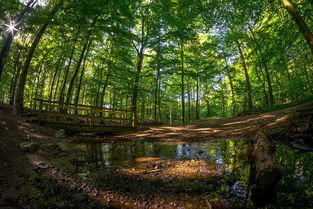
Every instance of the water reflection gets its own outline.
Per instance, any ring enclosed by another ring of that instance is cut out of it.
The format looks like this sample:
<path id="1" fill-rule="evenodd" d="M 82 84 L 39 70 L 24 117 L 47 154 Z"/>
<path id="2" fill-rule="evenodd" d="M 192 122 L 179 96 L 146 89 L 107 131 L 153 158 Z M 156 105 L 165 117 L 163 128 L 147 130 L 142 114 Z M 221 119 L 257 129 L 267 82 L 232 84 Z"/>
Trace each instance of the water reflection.
<path id="1" fill-rule="evenodd" d="M 183 188 L 181 193 L 195 194 L 196 191 L 201 191 L 200 196 L 197 192 L 198 197 L 210 199 L 212 196 L 212 201 L 218 196 L 221 203 L 226 196 L 232 195 L 237 200 L 231 203 L 237 207 L 241 207 L 245 201 L 247 192 L 249 175 L 248 152 L 251 141 L 245 140 L 219 140 L 204 143 L 164 144 L 158 144 L 146 142 L 119 142 L 113 143 L 79 142 L 79 146 L 88 151 L 78 155 L 73 162 L 81 172 L 89 172 L 102 171 L 105 167 L 116 168 L 132 168 L 138 165 L 147 163 L 147 159 L 172 160 L 176 162 L 200 162 L 193 164 L 199 167 L 192 171 L 192 163 L 183 164 L 189 166 L 190 172 L 200 173 L 211 172 L 216 172 L 220 178 L 209 184 L 203 182 L 208 180 L 209 176 L 203 175 L 202 182 L 194 183 L 192 188 L 183 185 L 188 181 L 186 179 L 178 184 Z M 281 180 L 277 186 L 277 201 L 267 208 L 313 208 L 313 152 L 300 153 L 284 144 L 276 143 L 276 157 L 282 168 L 283 175 Z M 173 165 L 168 171 L 163 173 L 166 178 L 172 175 L 179 176 L 185 168 L 181 170 Z M 170 179 L 163 185 L 158 181 L 157 188 L 165 187 L 170 184 Z M 248 208 L 255 208 L 249 200 L 244 206 Z M 98 184 L 101 180 L 95 180 Z M 185 174 L 189 175 L 186 170 Z M 222 172 L 218 171 L 222 168 Z"/>
<path id="2" fill-rule="evenodd" d="M 243 142 L 227 140 L 221 140 L 219 141 L 213 141 L 206 143 L 195 143 L 197 142 L 180 144 L 158 144 L 146 142 L 122 142 L 112 143 L 80 142 L 79 145 L 88 152 L 79 155 L 75 163 L 80 166 L 90 166 L 92 165 L 97 166 L 124 167 L 129 165 L 133 166 L 139 161 L 136 159 L 145 158 L 156 158 L 163 159 L 184 160 L 201 159 L 206 161 L 212 165 L 229 165 L 231 166 L 238 161 L 238 156 L 235 155 L 236 149 L 235 145 Z M 243 157 L 239 160 L 245 161 L 245 157 Z M 246 152 L 245 148 L 240 152 Z"/>
<path id="3" fill-rule="evenodd" d="M 288 208 L 313 208 L 313 152 L 299 152 L 286 146 L 277 143 L 276 148 L 276 154 L 282 167 L 283 177 L 279 184 L 277 189 L 278 195 L 278 199 L 275 205 L 282 207 L 288 206 Z"/>

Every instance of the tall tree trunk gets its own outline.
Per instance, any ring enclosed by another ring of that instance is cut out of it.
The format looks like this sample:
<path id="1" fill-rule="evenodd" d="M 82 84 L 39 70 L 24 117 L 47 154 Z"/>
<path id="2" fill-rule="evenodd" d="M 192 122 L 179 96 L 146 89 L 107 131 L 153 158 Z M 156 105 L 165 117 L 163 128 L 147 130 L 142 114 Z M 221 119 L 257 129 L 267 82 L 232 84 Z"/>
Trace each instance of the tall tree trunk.
<path id="1" fill-rule="evenodd" d="M 207 112 L 207 116 L 208 118 L 211 117 L 210 103 L 209 99 L 206 100 Z"/>
<path id="2" fill-rule="evenodd" d="M 14 65 L 14 70 L 13 75 L 11 80 L 10 91 L 10 99 L 9 104 L 12 105 L 13 105 L 15 92 L 16 85 L 20 72 L 20 66 L 19 66 L 21 54 L 22 49 L 20 48 L 16 59 Z"/>
<path id="3" fill-rule="evenodd" d="M 80 94 L 82 82 L 84 76 L 85 70 L 87 59 L 90 49 L 90 48 L 92 41 L 90 41 L 88 47 L 87 46 L 87 51 L 84 58 L 82 69 L 79 81 L 77 88 L 76 93 L 74 104 L 77 105 L 78 105 L 79 101 Z"/>
<path id="4" fill-rule="evenodd" d="M 269 101 L 269 105 L 272 106 L 274 105 L 274 101 L 273 90 L 270 76 L 270 72 L 268 68 L 268 66 L 265 59 L 264 58 L 261 53 L 260 47 L 261 47 L 258 41 L 258 40 L 254 34 L 254 33 L 250 26 L 249 25 L 249 30 L 254 39 L 255 39 L 256 43 L 256 54 L 260 61 L 259 60 L 260 66 L 262 66 L 264 68 L 266 81 L 267 81 L 268 89 Z"/>
<path id="5" fill-rule="evenodd" d="M 131 108 L 133 123 L 132 125 L 135 125 L 137 122 L 137 101 L 138 95 L 139 81 L 142 68 L 143 60 L 143 54 L 144 48 L 142 45 L 141 47 L 137 54 L 136 67 L 136 73 L 135 77 L 134 84 L 133 92 L 131 102 Z"/>
<path id="6" fill-rule="evenodd" d="M 43 78 L 41 79 L 42 81 L 41 82 L 40 89 L 40 93 L 39 98 L 42 99 L 44 98 L 44 92 L 47 76 L 48 78 L 47 73 L 47 71 L 44 71 L 43 74 Z"/>
<path id="7" fill-rule="evenodd" d="M 240 56 L 242 64 L 242 66 L 244 71 L 246 82 L 247 91 L 248 105 L 248 109 L 251 111 L 253 109 L 252 94 L 252 90 L 249 77 L 247 66 L 245 60 L 241 47 L 239 40 L 236 39 L 235 41 L 238 48 L 238 49 Z"/>
<path id="8" fill-rule="evenodd" d="M 260 73 L 259 72 L 258 70 L 254 71 L 256 72 L 256 75 L 259 81 L 259 83 L 261 83 L 264 96 L 264 106 L 269 106 L 269 103 L 268 94 L 266 90 L 264 75 L 263 74 L 262 69 L 259 65 Z M 262 75 L 262 77 L 261 77 L 260 72 Z M 263 80 L 262 78 L 263 77 Z"/>
<path id="9" fill-rule="evenodd" d="M 35 83 L 33 84 L 35 84 L 34 89 L 35 87 L 35 92 L 33 95 L 33 89 L 32 92 L 32 97 L 38 99 L 37 97 L 38 93 L 38 89 L 40 88 L 40 80 L 44 64 L 45 58 L 47 54 L 45 55 L 44 55 L 42 59 L 40 64 L 38 73 L 35 79 Z M 36 109 L 36 104 L 38 103 L 34 102 L 34 107 L 32 108 Z M 30 107 L 32 107 L 33 101 L 34 100 L 31 100 Z"/>
<path id="10" fill-rule="evenodd" d="M 180 44 L 180 50 L 181 66 L 181 91 L 182 105 L 182 109 L 181 122 L 184 123 L 185 123 L 185 90 L 184 88 L 185 86 L 184 81 L 185 83 L 184 77 L 185 77 L 184 60 L 184 49 L 183 44 Z"/>
<path id="11" fill-rule="evenodd" d="M 228 77 L 231 90 L 232 106 L 232 115 L 235 115 L 236 111 L 236 103 L 234 91 L 233 80 L 232 76 L 229 74 L 227 74 Z"/>
<path id="12" fill-rule="evenodd" d="M 173 123 L 172 109 L 172 104 L 169 104 L 169 122 L 171 126 Z"/>
<path id="13" fill-rule="evenodd" d="M 61 65 L 62 62 L 63 64 L 63 60 L 64 56 L 62 55 L 61 55 L 57 63 L 57 64 L 52 80 L 50 84 L 50 90 L 48 100 L 50 101 L 52 100 L 52 96 L 55 83 L 57 75 L 59 71 L 59 69 Z"/>
<path id="14" fill-rule="evenodd" d="M 96 95 L 94 99 L 94 106 L 98 106 L 99 99 L 100 95 L 101 87 L 101 85 L 100 82 L 96 88 Z M 102 79 L 102 73 L 101 71 L 100 76 Z"/>
<path id="15" fill-rule="evenodd" d="M 56 101 L 57 99 L 58 91 L 60 83 L 61 73 L 62 75 L 62 70 L 60 70 L 60 71 L 57 76 L 58 76 L 56 83 L 55 91 L 54 92 L 53 97 L 53 101 Z"/>
<path id="16" fill-rule="evenodd" d="M 106 91 L 107 85 L 108 87 L 109 80 L 111 73 L 111 66 L 112 65 L 108 64 L 108 69 L 104 84 L 103 85 L 100 100 L 101 98 L 100 102 L 100 106 L 103 107 L 104 103 L 104 99 Z"/>
<path id="17" fill-rule="evenodd" d="M 96 95 L 94 103 L 94 106 L 98 106 L 99 104 L 99 100 L 101 88 L 102 84 L 101 86 L 101 82 L 100 82 L 99 82 L 98 86 L 95 88 L 97 88 Z M 100 67 L 100 75 L 98 76 L 97 75 L 96 73 L 96 77 L 98 77 L 101 79 L 99 80 L 102 81 L 103 79 L 103 71 Z"/>
<path id="18" fill-rule="evenodd" d="M 308 44 L 312 54 L 313 56 L 313 35 L 308 26 L 303 19 L 298 13 L 295 8 L 293 4 L 290 0 L 279 0 L 283 5 L 285 8 L 297 25 L 300 31 L 303 35 L 307 43 Z"/>
<path id="19" fill-rule="evenodd" d="M 142 119 L 140 119 L 142 123 L 145 119 L 145 115 L 146 113 L 145 109 L 146 107 L 145 100 L 144 98 L 141 102 L 141 117 L 140 118 Z"/>
<path id="20" fill-rule="evenodd" d="M 200 84 L 200 80 L 198 76 L 196 86 L 196 109 L 195 118 L 196 120 L 200 120 L 200 105 L 199 96 Z"/>
<path id="21" fill-rule="evenodd" d="M 70 56 L 68 66 L 65 72 L 65 74 L 63 82 L 61 89 L 59 98 L 59 102 L 63 103 L 64 101 L 65 92 L 67 81 L 67 80 L 70 70 L 71 65 L 73 61 L 73 57 L 75 52 L 77 42 L 79 33 L 80 33 L 80 26 L 77 31 L 74 39 L 73 46 Z"/>
<path id="22" fill-rule="evenodd" d="M 270 77 L 269 70 L 270 69 L 268 69 L 266 64 L 264 64 L 264 67 L 265 75 L 268 86 L 269 102 L 270 106 L 273 106 L 274 105 L 274 101 L 273 90 Z"/>
<path id="23" fill-rule="evenodd" d="M 74 84 L 75 81 L 79 72 L 80 67 L 85 56 L 86 51 L 89 51 L 89 49 L 92 43 L 93 39 L 91 38 L 92 32 L 93 31 L 90 31 L 87 36 L 87 40 L 84 46 L 77 64 L 76 68 L 72 77 L 69 85 L 67 94 L 66 103 L 68 104 L 71 102 L 73 90 Z M 95 25 L 99 16 L 96 16 L 92 23 L 91 23 L 90 27 L 93 28 Z"/>
<path id="24" fill-rule="evenodd" d="M 4 41 L 4 43 L 1 49 L 0 54 L 0 80 L 1 78 L 4 67 L 4 59 L 5 59 L 7 55 L 13 40 L 15 35 L 22 25 L 22 19 L 23 19 L 25 14 L 37 3 L 37 0 L 30 0 L 26 6 L 18 15 L 15 19 L 14 22 L 16 24 L 15 26 L 15 30 L 11 31 L 9 31 Z"/>
<path id="25" fill-rule="evenodd" d="M 303 71 L 305 72 L 303 72 L 307 81 L 308 85 L 308 86 L 312 92 L 313 90 L 312 83 L 310 78 L 309 75 L 307 67 L 304 62 L 303 64 L 302 62 L 303 67 Z"/>
<path id="26" fill-rule="evenodd" d="M 160 86 L 161 88 L 160 84 L 161 86 L 160 81 L 160 77 L 159 79 L 158 94 L 158 106 L 159 120 L 161 123 L 162 119 L 161 104 L 161 97 L 162 99 L 161 94 L 161 90 Z"/>
<path id="27" fill-rule="evenodd" d="M 50 13 L 49 18 L 46 23 L 43 24 L 39 29 L 33 41 L 29 51 L 26 57 L 19 80 L 17 89 L 14 107 L 14 112 L 19 115 L 22 114 L 23 110 L 24 100 L 24 92 L 29 65 L 30 65 L 33 55 L 38 44 L 46 29 L 51 21 L 51 19 L 56 13 L 61 5 L 57 4 Z"/>
<path id="28" fill-rule="evenodd" d="M 291 78 L 292 76 L 290 72 L 289 73 L 289 69 L 287 65 L 286 60 L 284 63 L 286 68 L 284 69 L 286 69 L 286 73 L 288 81 L 290 94 L 292 102 L 293 101 L 295 100 L 295 98 L 293 84 L 291 80 L 293 78 Z"/>
<path id="29" fill-rule="evenodd" d="M 159 54 L 158 52 L 157 55 L 157 73 L 155 81 L 155 85 L 154 100 L 154 120 L 156 124 L 157 120 L 157 115 L 158 103 L 158 99 L 161 99 L 158 97 L 160 89 L 159 88 L 159 79 L 160 71 L 159 56 L 158 58 Z"/>
<path id="30" fill-rule="evenodd" d="M 79 72 L 80 67 L 82 63 L 85 53 L 87 49 L 91 44 L 91 41 L 87 40 L 87 41 L 84 45 L 82 50 L 76 67 L 73 75 L 70 81 L 67 94 L 66 100 L 66 104 L 72 103 L 71 102 L 73 89 L 74 87 L 74 83 L 76 79 Z"/>
<path id="31" fill-rule="evenodd" d="M 191 88 L 189 84 L 188 85 L 187 95 L 188 103 L 188 123 L 192 122 L 191 121 L 191 111 L 192 113 L 191 106 Z"/>
<path id="32" fill-rule="evenodd" d="M 225 117 L 226 115 L 226 110 L 225 112 L 226 106 L 226 101 L 224 91 L 224 85 L 222 85 L 221 94 L 221 98 L 222 102 L 221 100 L 222 104 L 222 117 Z"/>

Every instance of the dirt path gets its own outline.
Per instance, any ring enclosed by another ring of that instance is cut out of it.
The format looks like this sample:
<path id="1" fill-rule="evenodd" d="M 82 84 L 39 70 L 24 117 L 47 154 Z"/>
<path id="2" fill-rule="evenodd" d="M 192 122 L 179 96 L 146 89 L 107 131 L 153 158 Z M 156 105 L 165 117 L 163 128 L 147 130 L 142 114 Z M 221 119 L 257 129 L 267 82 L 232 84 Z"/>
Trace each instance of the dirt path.
<path id="1" fill-rule="evenodd" d="M 199 141 L 215 139 L 225 139 L 248 138 L 253 138 L 258 130 L 262 130 L 269 136 L 290 130 L 290 128 L 295 128 L 296 124 L 300 117 L 300 111 L 313 108 L 313 101 L 305 104 L 281 110 L 260 114 L 256 114 L 244 116 L 221 119 L 216 119 L 193 123 L 193 124 L 182 126 L 164 126 L 152 127 L 139 131 L 118 136 L 115 138 L 122 138 L 140 140 L 144 139 L 147 140 L 154 140 L 167 142 L 176 141 Z"/>

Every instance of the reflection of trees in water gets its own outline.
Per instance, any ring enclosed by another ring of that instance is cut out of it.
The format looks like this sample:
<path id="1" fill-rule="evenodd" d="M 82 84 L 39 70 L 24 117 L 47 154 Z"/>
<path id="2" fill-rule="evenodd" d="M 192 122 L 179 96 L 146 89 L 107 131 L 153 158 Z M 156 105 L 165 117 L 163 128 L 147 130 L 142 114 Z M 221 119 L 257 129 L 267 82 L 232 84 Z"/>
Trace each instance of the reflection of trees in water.
<path id="1" fill-rule="evenodd" d="M 238 166 L 237 152 L 241 152 L 238 155 L 239 157 L 244 150 L 237 148 L 237 144 L 241 144 L 244 142 L 238 141 L 222 140 L 224 141 L 216 141 L 204 144 L 202 143 L 193 143 L 173 145 L 154 144 L 147 142 L 133 142 L 111 143 L 87 143 L 82 145 L 89 151 L 79 156 L 78 161 L 87 163 L 95 166 L 99 165 L 110 166 L 122 166 L 130 162 L 135 163 L 137 158 L 144 157 L 154 157 L 166 159 L 176 159 L 180 160 L 187 159 L 205 159 L 209 164 L 226 165 L 229 170 L 231 170 Z"/>
<path id="2" fill-rule="evenodd" d="M 276 153 L 279 161 L 282 167 L 283 175 L 282 179 L 278 186 L 278 198 L 277 205 L 288 206 L 292 208 L 313 208 L 313 152 L 307 152 L 297 153 L 288 147 L 281 145 L 276 145 Z"/>
<path id="3" fill-rule="evenodd" d="M 200 158 L 207 161 L 208 165 L 215 165 L 219 166 L 221 164 L 226 167 L 232 179 L 231 182 L 225 179 L 230 177 L 223 176 L 224 180 L 220 180 L 219 185 L 222 187 L 218 190 L 220 194 L 230 191 L 226 188 L 232 188 L 232 192 L 238 197 L 238 201 L 242 203 L 245 195 L 244 191 L 247 189 L 249 172 L 249 165 L 247 161 L 248 151 L 249 146 L 252 142 L 248 140 L 222 140 L 206 143 L 192 143 L 173 145 L 154 144 L 147 142 L 100 143 L 87 143 L 82 145 L 89 151 L 82 155 L 77 160 L 83 163 L 77 167 L 82 167 L 83 170 L 94 167 L 107 166 L 124 166 L 141 157 L 158 157 L 167 159 L 169 158 L 181 160 L 188 159 Z M 277 201 L 273 205 L 274 208 L 307 208 L 313 208 L 313 152 L 300 153 L 296 153 L 290 148 L 284 145 L 277 144 L 276 149 L 276 155 L 278 160 L 282 167 L 283 175 L 282 179 L 277 187 L 277 192 L 278 196 Z"/>
<path id="4" fill-rule="evenodd" d="M 87 143 L 86 142 L 85 147 L 88 151 L 80 156 L 78 160 L 79 161 L 87 166 L 92 167 L 97 167 L 106 166 L 108 165 L 106 161 L 106 160 L 108 156 L 103 155 L 103 150 L 109 149 L 108 145 L 102 146 L 102 144 L 96 143 Z"/>

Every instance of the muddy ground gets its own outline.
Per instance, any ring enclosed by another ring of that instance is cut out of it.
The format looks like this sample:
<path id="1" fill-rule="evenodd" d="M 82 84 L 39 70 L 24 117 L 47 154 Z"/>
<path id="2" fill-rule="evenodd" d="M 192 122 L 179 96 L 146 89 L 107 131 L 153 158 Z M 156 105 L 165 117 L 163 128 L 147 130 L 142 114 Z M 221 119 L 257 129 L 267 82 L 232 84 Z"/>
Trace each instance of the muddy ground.
<path id="1" fill-rule="evenodd" d="M 106 169 L 103 173 L 96 176 L 104 185 L 92 185 L 82 176 L 76 175 L 77 170 L 70 161 L 75 153 L 84 151 L 68 139 L 54 138 L 55 130 L 28 123 L 25 118 L 13 116 L 11 106 L 0 104 L 0 209 L 5 208 L 146 208 L 188 208 L 188 202 L 199 201 L 198 208 L 209 208 L 211 204 L 216 208 L 240 207 L 240 203 L 236 202 L 236 198 L 228 197 L 223 197 L 224 202 L 210 203 L 199 188 L 203 185 L 208 185 L 212 191 L 218 188 L 215 182 L 218 177 L 205 170 L 199 171 L 192 171 L 204 162 L 200 160 L 191 163 L 182 161 L 178 162 L 155 159 L 146 162 L 143 167 L 127 169 Z M 100 139 L 109 141 L 120 140 L 141 140 L 174 143 L 178 141 L 204 141 L 213 139 L 246 138 L 253 138 L 257 130 L 262 130 L 269 136 L 280 138 L 308 131 L 308 117 L 303 110 L 312 110 L 313 102 L 282 110 L 256 115 L 258 114 L 222 119 L 217 119 L 200 122 L 184 126 L 168 126 L 146 127 L 139 130 L 115 136 L 105 137 Z M 191 176 L 187 182 L 172 172 L 180 174 L 188 178 L 188 171 L 198 174 Z M 210 168 L 217 169 L 223 173 L 223 168 Z M 224 181 L 232 180 L 231 176 Z M 220 197 L 209 197 L 215 199 Z"/>

